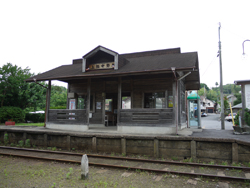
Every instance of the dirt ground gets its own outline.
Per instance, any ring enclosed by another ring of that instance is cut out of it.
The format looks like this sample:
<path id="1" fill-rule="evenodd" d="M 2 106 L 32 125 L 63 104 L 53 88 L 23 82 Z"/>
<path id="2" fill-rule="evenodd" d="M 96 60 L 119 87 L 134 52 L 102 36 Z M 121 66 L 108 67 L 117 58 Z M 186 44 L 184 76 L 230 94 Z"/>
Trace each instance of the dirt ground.
<path id="1" fill-rule="evenodd" d="M 0 187 L 23 188 L 32 187 L 124 187 L 129 188 L 137 187 L 135 188 L 148 187 L 183 187 L 188 188 L 199 187 L 212 187 L 210 188 L 219 187 L 249 187 L 249 182 L 222 182 L 218 180 L 213 180 L 202 178 L 193 178 L 185 176 L 179 176 L 168 174 L 159 174 L 137 171 L 120 170 L 103 168 L 90 166 L 89 169 L 89 177 L 86 181 L 81 179 L 81 172 L 80 165 L 64 163 L 42 161 L 40 160 L 30 160 L 12 157 L 0 156 Z"/>

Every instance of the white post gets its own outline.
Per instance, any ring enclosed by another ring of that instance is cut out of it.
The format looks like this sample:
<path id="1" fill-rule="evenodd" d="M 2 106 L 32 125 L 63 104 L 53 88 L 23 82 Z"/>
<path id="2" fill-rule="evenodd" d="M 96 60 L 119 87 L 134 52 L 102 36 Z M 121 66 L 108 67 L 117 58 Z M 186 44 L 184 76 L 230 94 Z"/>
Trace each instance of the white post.
<path id="1" fill-rule="evenodd" d="M 85 153 L 82 157 L 81 164 L 81 179 L 88 179 L 89 168 L 88 159 L 88 158 L 86 154 Z"/>

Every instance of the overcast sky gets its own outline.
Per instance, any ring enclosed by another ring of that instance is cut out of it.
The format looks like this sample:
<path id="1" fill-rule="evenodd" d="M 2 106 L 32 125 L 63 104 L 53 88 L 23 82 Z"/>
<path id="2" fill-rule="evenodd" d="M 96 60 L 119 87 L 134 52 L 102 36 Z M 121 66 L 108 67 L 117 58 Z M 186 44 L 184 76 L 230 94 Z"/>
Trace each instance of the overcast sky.
<path id="1" fill-rule="evenodd" d="M 74 0 L 69 1 L 57 0 L 32 0 L 28 1 L 24 0 L 9 1 L 0 0 L 0 66 L 10 62 L 24 68 L 29 67 L 32 73 L 41 73 L 62 65 L 71 64 L 73 59 L 80 58 L 97 46 L 101 45 L 119 53 L 127 53 L 181 47 L 181 52 L 190 52 L 197 51 L 199 57 L 200 79 L 201 83 L 205 83 L 210 87 L 214 87 L 216 82 L 220 83 L 218 50 L 218 23 L 221 22 L 222 61 L 223 71 L 223 84 L 233 83 L 236 80 L 250 79 L 250 42 L 245 42 L 245 48 L 246 58 L 242 58 L 242 42 L 247 39 L 250 39 L 250 2 L 241 0 L 233 1 L 226 0 L 207 1 L 197 0 L 199 1 L 185 0 L 181 1 L 175 0 L 156 1 L 136 0 L 116 1 L 102 0 L 98 1 L 90 0 L 84 0 L 80 1 Z"/>

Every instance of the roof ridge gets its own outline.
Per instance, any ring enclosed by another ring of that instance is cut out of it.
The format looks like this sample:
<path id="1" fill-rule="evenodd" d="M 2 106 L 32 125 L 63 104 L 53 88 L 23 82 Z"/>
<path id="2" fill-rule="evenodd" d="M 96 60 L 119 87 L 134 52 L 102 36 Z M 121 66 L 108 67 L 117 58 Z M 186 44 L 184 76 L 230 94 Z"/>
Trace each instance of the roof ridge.
<path id="1" fill-rule="evenodd" d="M 144 56 L 154 56 L 158 55 L 171 54 L 180 54 L 181 52 L 180 53 L 180 48 L 169 48 L 171 49 L 167 49 L 155 50 L 151 51 L 135 52 L 131 53 L 119 54 L 119 56 L 121 56 L 125 58 L 141 57 Z"/>

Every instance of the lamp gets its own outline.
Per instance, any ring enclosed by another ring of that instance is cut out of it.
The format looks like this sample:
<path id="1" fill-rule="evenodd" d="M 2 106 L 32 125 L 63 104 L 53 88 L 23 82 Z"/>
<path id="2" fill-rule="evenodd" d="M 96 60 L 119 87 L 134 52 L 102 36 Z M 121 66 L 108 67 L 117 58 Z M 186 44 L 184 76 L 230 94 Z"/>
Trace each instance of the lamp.
<path id="1" fill-rule="evenodd" d="M 244 48 L 244 44 L 246 41 L 250 41 L 249 39 L 245 40 L 244 40 L 242 44 L 243 50 L 243 55 L 242 53 L 243 57 L 245 55 Z"/>

